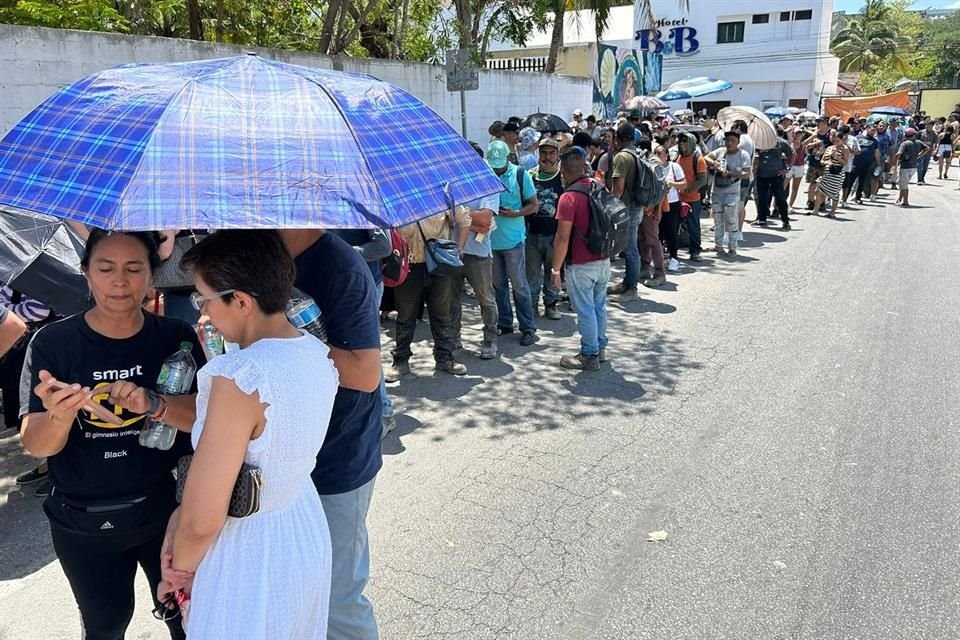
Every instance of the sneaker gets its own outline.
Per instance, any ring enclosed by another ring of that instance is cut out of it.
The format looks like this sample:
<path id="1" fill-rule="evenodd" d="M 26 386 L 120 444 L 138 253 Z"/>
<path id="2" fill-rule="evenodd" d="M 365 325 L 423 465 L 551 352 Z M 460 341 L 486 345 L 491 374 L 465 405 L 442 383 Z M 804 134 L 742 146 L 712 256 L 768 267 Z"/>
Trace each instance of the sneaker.
<path id="1" fill-rule="evenodd" d="M 792 228 L 790 224 L 785 224 L 780 227 L 781 232 L 782 231 L 790 231 Z"/>
<path id="2" fill-rule="evenodd" d="M 536 343 L 537 339 L 535 333 L 531 332 L 524 332 L 521 337 L 520 342 L 521 346 L 530 346 Z"/>
<path id="3" fill-rule="evenodd" d="M 497 327 L 498 335 L 506 335 L 514 333 L 514 329 L 512 326 L 508 327 L 498 325 Z"/>
<path id="4" fill-rule="evenodd" d="M 600 364 L 599 355 L 587 355 L 579 353 L 574 356 L 563 356 L 560 361 L 560 364 L 563 368 L 575 370 L 594 371 L 598 370 Z"/>
<path id="5" fill-rule="evenodd" d="M 388 434 L 396 428 L 396 419 L 394 415 L 388 416 L 383 416 L 383 425 L 381 439 L 383 439 Z"/>
<path id="6" fill-rule="evenodd" d="M 862 200 L 863 199 L 855 199 L 855 204 L 859 205 L 863 205 L 864 204 Z"/>
<path id="7" fill-rule="evenodd" d="M 873 194 L 869 196 L 869 201 L 872 202 L 876 202 L 877 200 L 877 195 L 875 194 Z"/>
<path id="8" fill-rule="evenodd" d="M 604 363 L 608 362 L 607 354 L 606 349 L 607 348 L 603 347 L 599 349 L 599 353 L 598 358 L 600 363 Z"/>
<path id="9" fill-rule="evenodd" d="M 649 288 L 658 288 L 666 284 L 666 280 L 664 276 L 658 276 L 647 279 L 643 281 L 643 285 Z"/>
<path id="10" fill-rule="evenodd" d="M 725 255 L 725 251 L 723 247 L 721 246 L 717 246 L 712 250 L 718 255 Z"/>
<path id="11" fill-rule="evenodd" d="M 690 256 L 689 260 L 692 262 L 699 263 L 703 261 L 699 252 L 697 253 L 692 253 Z"/>
<path id="12" fill-rule="evenodd" d="M 493 342 L 483 341 L 480 352 L 480 358 L 484 360 L 488 360 L 496 358 L 497 354 L 497 344 Z"/>
<path id="13" fill-rule="evenodd" d="M 399 381 L 403 376 L 410 373 L 410 367 L 408 362 L 405 361 L 401 362 L 396 362 L 392 365 L 384 370 L 384 378 L 385 382 L 391 383 Z"/>
<path id="14" fill-rule="evenodd" d="M 647 270 L 642 270 L 639 275 L 639 281 L 642 282 L 653 277 L 653 273 L 651 271 Z"/>
<path id="15" fill-rule="evenodd" d="M 752 224 L 756 226 L 763 227 L 767 227 L 768 225 L 766 220 L 757 220 L 752 223 Z"/>
<path id="16" fill-rule="evenodd" d="M 16 484 L 22 486 L 31 484 L 46 479 L 48 475 L 48 471 L 41 471 L 39 466 L 31 470 L 17 476 L 15 480 Z"/>
<path id="17" fill-rule="evenodd" d="M 607 295 L 618 295 L 624 292 L 625 287 L 622 283 L 615 285 L 609 285 L 607 288 Z"/>
<path id="18" fill-rule="evenodd" d="M 616 300 L 617 303 L 622 304 L 632 302 L 638 300 L 638 293 L 636 288 L 629 289 L 631 290 L 626 290 L 619 295 Z"/>
<path id="19" fill-rule="evenodd" d="M 731 248 L 731 249 L 728 250 L 727 255 L 731 256 L 735 256 L 737 255 L 737 251 L 736 250 Z"/>
<path id="20" fill-rule="evenodd" d="M 437 362 L 434 368 L 458 376 L 467 374 L 467 369 L 465 365 L 457 361 L 453 357 L 443 362 Z"/>
<path id="21" fill-rule="evenodd" d="M 52 482 L 48 479 L 44 479 L 38 486 L 34 492 L 35 497 L 46 497 L 50 495 L 52 487 Z"/>
<path id="22" fill-rule="evenodd" d="M 811 210 L 812 212 L 814 205 L 814 201 L 810 200 L 808 200 L 806 204 L 806 210 Z"/>
<path id="23" fill-rule="evenodd" d="M 680 268 L 679 261 L 675 258 L 671 258 L 667 266 L 667 272 L 678 272 Z"/>
<path id="24" fill-rule="evenodd" d="M 563 317 L 556 306 L 556 303 L 545 306 L 545 317 L 551 320 L 559 320 Z"/>

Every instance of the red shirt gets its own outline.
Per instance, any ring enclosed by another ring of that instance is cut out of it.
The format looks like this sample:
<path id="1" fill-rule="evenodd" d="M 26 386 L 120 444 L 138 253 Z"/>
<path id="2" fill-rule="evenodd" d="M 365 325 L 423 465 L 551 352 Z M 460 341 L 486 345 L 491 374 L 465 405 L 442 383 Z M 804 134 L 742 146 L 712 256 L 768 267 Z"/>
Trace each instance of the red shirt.
<path id="1" fill-rule="evenodd" d="M 589 199 L 586 194 L 567 191 L 560 196 L 557 204 L 556 219 L 560 221 L 569 221 L 573 223 L 573 230 L 571 234 L 569 260 L 570 264 L 577 265 L 603 260 L 599 255 L 591 253 L 586 244 L 585 239 L 589 233 L 590 214 Z M 576 183 L 589 188 L 591 183 L 589 178 L 584 177 Z"/>

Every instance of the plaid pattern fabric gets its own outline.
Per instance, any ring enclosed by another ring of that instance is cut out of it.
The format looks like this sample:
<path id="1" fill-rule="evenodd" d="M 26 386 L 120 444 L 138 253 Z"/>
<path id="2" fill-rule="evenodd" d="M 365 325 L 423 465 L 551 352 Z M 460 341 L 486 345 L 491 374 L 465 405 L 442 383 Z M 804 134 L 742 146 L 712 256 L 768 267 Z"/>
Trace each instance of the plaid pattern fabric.
<path id="1" fill-rule="evenodd" d="M 368 76 L 313 69 L 245 56 L 218 60 L 160 65 L 129 65 L 91 76 L 54 95 L 25 118 L 0 143 L 0 204 L 75 220 L 108 229 L 139 230 L 185 228 L 399 227 L 448 208 L 447 189 L 455 202 L 466 202 L 503 190 L 500 181 L 464 139 L 431 109 L 404 91 Z"/>

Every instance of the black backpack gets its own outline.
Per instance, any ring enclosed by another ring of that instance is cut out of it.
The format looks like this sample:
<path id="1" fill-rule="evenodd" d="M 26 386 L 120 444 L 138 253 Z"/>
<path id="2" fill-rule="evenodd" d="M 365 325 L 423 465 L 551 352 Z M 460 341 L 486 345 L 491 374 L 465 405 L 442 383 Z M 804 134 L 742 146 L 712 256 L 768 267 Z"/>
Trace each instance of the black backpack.
<path id="1" fill-rule="evenodd" d="M 660 204 L 667 191 L 665 176 L 665 168 L 657 163 L 648 160 L 638 151 L 623 149 L 623 151 L 633 155 L 636 165 L 636 175 L 633 187 L 633 201 L 636 206 L 650 207 Z"/>
<path id="2" fill-rule="evenodd" d="M 590 216 L 587 238 L 574 228 L 574 232 L 584 241 L 590 252 L 604 259 L 614 257 L 625 249 L 629 240 L 629 212 L 627 206 L 618 198 L 614 196 L 598 181 L 591 178 L 589 187 L 577 182 L 567 187 L 566 191 L 581 193 L 589 198 Z"/>

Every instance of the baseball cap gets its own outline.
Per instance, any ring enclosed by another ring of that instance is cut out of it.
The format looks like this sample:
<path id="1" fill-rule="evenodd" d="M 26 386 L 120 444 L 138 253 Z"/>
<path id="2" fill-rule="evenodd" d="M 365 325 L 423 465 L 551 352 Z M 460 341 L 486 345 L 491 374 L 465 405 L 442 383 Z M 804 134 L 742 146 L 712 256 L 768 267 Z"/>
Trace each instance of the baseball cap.
<path id="1" fill-rule="evenodd" d="M 581 110 L 579 109 L 577 109 L 573 111 L 573 115 L 576 116 L 582 116 L 583 114 Z"/>
<path id="2" fill-rule="evenodd" d="M 908 137 L 917 135 L 917 131 L 915 128 L 911 127 L 906 129 L 905 134 Z"/>
<path id="3" fill-rule="evenodd" d="M 509 149 L 506 143 L 502 141 L 496 140 L 488 144 L 486 159 L 489 166 L 494 169 L 501 169 L 507 166 L 508 161 Z"/>
<path id="4" fill-rule="evenodd" d="M 507 122 L 503 127 L 503 133 L 512 132 L 519 132 L 520 130 L 519 124 L 515 122 Z"/>
<path id="5" fill-rule="evenodd" d="M 546 137 L 540 141 L 537 148 L 551 147 L 560 150 L 560 145 L 559 141 L 551 137 Z"/>
<path id="6" fill-rule="evenodd" d="M 535 129 L 531 127 L 526 127 L 521 130 L 519 135 L 521 146 L 524 150 L 528 149 L 535 144 L 536 144 L 541 134 Z"/>
<path id="7" fill-rule="evenodd" d="M 792 122 L 796 119 L 794 117 L 793 115 L 788 113 L 784 115 L 780 118 L 781 122 L 783 120 L 788 120 Z"/>

